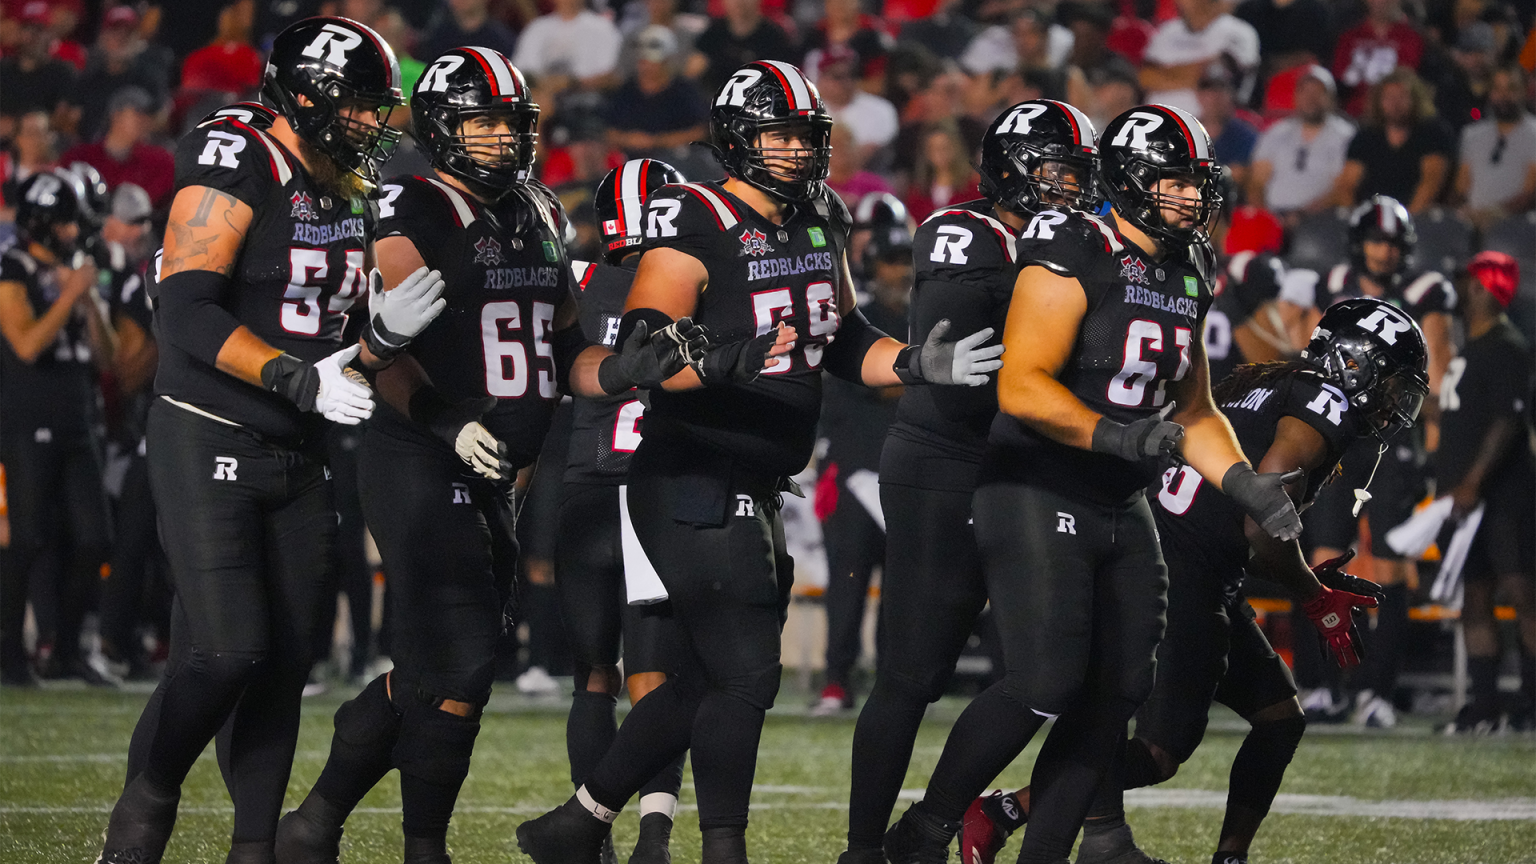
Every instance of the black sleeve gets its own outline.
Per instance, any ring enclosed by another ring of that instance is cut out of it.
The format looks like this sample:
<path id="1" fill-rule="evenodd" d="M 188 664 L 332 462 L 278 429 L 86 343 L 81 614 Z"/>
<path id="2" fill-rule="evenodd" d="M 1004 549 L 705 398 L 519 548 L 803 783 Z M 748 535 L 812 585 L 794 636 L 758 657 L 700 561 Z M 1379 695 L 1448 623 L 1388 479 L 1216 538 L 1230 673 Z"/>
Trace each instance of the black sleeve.
<path id="1" fill-rule="evenodd" d="M 192 186 L 202 186 L 226 192 L 256 210 L 263 205 L 271 185 L 276 182 L 279 169 L 273 160 L 284 158 L 281 154 L 273 154 L 258 132 L 238 121 L 226 120 L 195 128 L 179 141 L 175 157 L 175 191 Z"/>

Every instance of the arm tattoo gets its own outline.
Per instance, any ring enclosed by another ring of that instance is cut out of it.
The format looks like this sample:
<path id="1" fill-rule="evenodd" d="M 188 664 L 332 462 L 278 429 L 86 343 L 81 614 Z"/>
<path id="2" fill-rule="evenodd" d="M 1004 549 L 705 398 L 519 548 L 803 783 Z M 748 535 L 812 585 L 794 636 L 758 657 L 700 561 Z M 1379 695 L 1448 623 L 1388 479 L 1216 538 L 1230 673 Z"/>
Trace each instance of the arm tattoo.
<path id="1" fill-rule="evenodd" d="M 208 226 L 208 218 L 219 199 L 223 199 L 226 203 L 223 208 L 224 212 L 234 207 L 236 202 L 235 198 L 227 193 L 210 188 L 205 188 L 204 194 L 192 219 L 187 222 L 187 226 L 197 228 Z"/>

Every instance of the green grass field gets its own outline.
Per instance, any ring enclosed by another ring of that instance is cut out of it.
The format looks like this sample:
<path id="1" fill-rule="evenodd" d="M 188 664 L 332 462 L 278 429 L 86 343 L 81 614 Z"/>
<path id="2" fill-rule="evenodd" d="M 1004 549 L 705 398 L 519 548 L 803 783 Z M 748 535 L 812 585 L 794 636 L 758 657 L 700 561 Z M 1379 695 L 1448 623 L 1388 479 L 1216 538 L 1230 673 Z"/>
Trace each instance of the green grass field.
<path id="1" fill-rule="evenodd" d="M 1536 740 L 1528 736 L 1455 741 L 1432 734 L 1428 721 L 1411 722 L 1390 735 L 1359 735 L 1332 729 L 1309 734 L 1293 764 L 1277 807 L 1253 849 L 1253 861 L 1336 864 L 1536 862 Z M 128 737 L 147 694 L 68 690 L 0 691 L 0 863 L 93 862 L 110 806 L 120 788 Z M 766 727 L 759 764 L 750 841 L 754 864 L 834 864 L 844 833 L 852 718 L 812 719 L 801 716 L 802 695 L 786 690 Z M 563 734 L 564 705 L 497 696 L 490 707 L 449 841 L 458 864 L 527 861 L 516 851 L 513 832 L 519 822 L 563 800 L 569 792 Z M 1215 716 L 1204 746 L 1172 782 L 1133 797 L 1130 817 L 1144 848 L 1175 863 L 1208 863 L 1220 823 L 1227 770 L 1241 740 L 1239 721 L 1225 713 Z M 222 864 L 232 812 L 210 750 L 195 768 L 183 793 L 181 818 L 166 861 Z M 392 775 L 372 793 L 349 824 L 342 861 L 352 864 L 399 862 L 398 784 Z M 331 715 L 345 694 L 333 693 L 305 702 L 299 753 L 289 790 L 288 806 L 295 806 L 318 774 L 329 742 Z M 962 702 L 944 700 L 929 713 L 905 787 L 912 793 L 922 788 Z M 697 822 L 685 811 L 675 835 L 675 861 L 698 861 Z M 615 826 L 622 862 L 634 837 L 638 818 L 626 812 Z M 1026 783 L 1034 748 L 998 781 L 1010 787 Z M 684 807 L 691 803 L 691 786 L 684 785 Z"/>

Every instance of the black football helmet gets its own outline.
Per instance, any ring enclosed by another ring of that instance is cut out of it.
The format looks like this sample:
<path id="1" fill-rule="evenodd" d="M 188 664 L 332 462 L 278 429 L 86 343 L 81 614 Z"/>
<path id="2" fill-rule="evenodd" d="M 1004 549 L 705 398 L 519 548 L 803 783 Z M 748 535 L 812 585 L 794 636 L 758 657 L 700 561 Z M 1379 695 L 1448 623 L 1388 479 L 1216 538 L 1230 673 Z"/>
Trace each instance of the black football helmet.
<path id="1" fill-rule="evenodd" d="M 876 262 L 881 261 L 904 260 L 910 263 L 913 246 L 913 236 L 903 222 L 873 227 L 868 240 L 864 245 L 862 252 L 862 273 L 868 276 L 874 275 Z"/>
<path id="2" fill-rule="evenodd" d="M 290 123 L 298 135 L 342 166 L 376 187 L 381 163 L 385 162 L 400 138 L 400 132 L 386 124 L 393 109 L 403 104 L 401 71 L 392 49 L 374 30 L 348 18 L 322 16 L 304 19 L 284 29 L 273 41 L 261 94 Z M 342 110 L 356 106 L 377 110 L 376 125 L 368 125 L 343 115 Z"/>
<path id="3" fill-rule="evenodd" d="M 493 198 L 528 180 L 535 161 L 540 107 L 532 101 L 523 75 L 502 53 L 484 47 L 464 47 L 446 51 L 434 60 L 415 87 L 411 100 L 413 133 L 436 167 L 464 181 L 474 190 Z M 469 134 L 464 125 L 476 116 L 505 121 L 507 133 Z"/>
<path id="4" fill-rule="evenodd" d="M 814 85 L 793 65 L 780 61 L 768 60 L 750 63 L 737 70 L 715 96 L 711 107 L 709 145 L 730 174 L 777 198 L 789 202 L 806 202 L 821 196 L 830 167 L 832 121 Z M 787 127 L 796 128 L 802 135 L 803 148 L 764 148 L 758 139 L 764 132 Z M 769 161 L 793 165 L 787 177 L 769 168 Z"/>
<path id="5" fill-rule="evenodd" d="M 36 242 L 51 252 L 61 261 L 68 261 L 81 249 L 90 225 L 91 218 L 85 204 L 87 192 L 80 178 L 69 169 L 57 168 L 34 174 L 23 182 L 18 190 L 15 223 L 19 239 L 25 243 Z M 74 239 L 61 238 L 54 228 L 70 224 L 78 226 L 79 232 Z"/>
<path id="6" fill-rule="evenodd" d="M 197 122 L 198 127 L 226 119 L 232 119 L 262 131 L 269 130 L 279 115 L 269 106 L 257 101 L 242 101 L 222 107 L 210 113 Z"/>
<path id="7" fill-rule="evenodd" d="M 1126 111 L 1109 122 L 1099 139 L 1099 188 L 1115 209 L 1117 214 L 1156 239 L 1176 245 L 1190 244 L 1199 236 L 1207 234 L 1223 203 L 1219 187 L 1220 167 L 1215 158 L 1208 133 L 1194 116 L 1179 108 L 1165 105 L 1144 105 Z M 1181 175 L 1193 177 L 1202 194 L 1198 202 L 1157 192 L 1160 179 Z M 1163 206 L 1187 206 L 1193 203 L 1195 226 L 1185 229 L 1165 224 L 1162 214 Z"/>
<path id="8" fill-rule="evenodd" d="M 686 182 L 682 174 L 668 163 L 651 159 L 633 159 L 609 172 L 599 183 L 594 194 L 594 207 L 602 241 L 604 261 L 617 265 L 643 241 L 642 218 L 643 205 L 655 191 L 665 185 Z"/>
<path id="9" fill-rule="evenodd" d="M 1042 99 L 1023 102 L 1004 110 L 988 129 L 982 139 L 979 172 L 981 194 L 997 205 L 1022 216 L 1055 205 L 1088 211 L 1095 210 L 1099 202 L 1093 186 L 1098 153 L 1095 132 L 1090 119 L 1075 107 L 1061 102 Z M 1076 179 L 1068 179 L 1060 168 L 1068 167 L 1076 171 Z"/>
<path id="10" fill-rule="evenodd" d="M 910 231 L 912 227 L 908 210 L 902 201 L 893 194 L 886 192 L 869 192 L 860 198 L 852 214 L 854 230 L 867 229 L 877 229 L 890 226 L 900 226 Z"/>
<path id="11" fill-rule="evenodd" d="M 1364 245 L 1366 241 L 1384 241 L 1394 244 L 1401 252 L 1397 267 L 1391 274 L 1381 274 L 1394 283 L 1399 280 L 1408 267 L 1417 242 L 1416 230 L 1412 216 L 1404 205 L 1394 198 L 1378 194 L 1357 206 L 1349 216 L 1349 252 L 1352 266 L 1361 273 L 1370 273 L 1366 264 Z"/>
<path id="12" fill-rule="evenodd" d="M 1406 313 L 1379 298 L 1361 297 L 1338 302 L 1326 310 L 1301 357 L 1322 370 L 1352 404 L 1370 419 L 1371 429 L 1383 442 L 1398 431 L 1413 426 L 1428 390 L 1426 341 L 1417 323 Z"/>
<path id="13" fill-rule="evenodd" d="M 82 229 L 98 231 L 111 211 L 111 194 L 108 186 L 100 173 L 95 167 L 84 161 L 75 161 L 68 166 L 68 170 L 79 179 L 84 191 L 83 205 L 88 226 L 82 224 Z"/>

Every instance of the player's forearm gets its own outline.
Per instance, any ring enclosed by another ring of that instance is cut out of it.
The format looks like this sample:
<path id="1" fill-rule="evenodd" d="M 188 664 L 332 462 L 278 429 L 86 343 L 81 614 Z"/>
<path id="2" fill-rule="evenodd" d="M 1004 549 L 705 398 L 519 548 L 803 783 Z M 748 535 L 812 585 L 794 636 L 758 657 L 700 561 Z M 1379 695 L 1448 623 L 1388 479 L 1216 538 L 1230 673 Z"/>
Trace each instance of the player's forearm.
<path id="1" fill-rule="evenodd" d="M 1244 531 L 1251 550 L 1251 556 L 1246 569 L 1251 575 L 1274 582 L 1286 588 L 1304 603 L 1314 599 L 1321 590 L 1321 585 L 1308 565 L 1297 541 L 1280 541 L 1270 536 L 1250 517 L 1244 517 Z"/>
<path id="2" fill-rule="evenodd" d="M 1051 439 L 1063 444 L 1091 451 L 1094 430 L 1102 416 L 1090 409 L 1065 386 L 1041 369 L 1018 370 L 1010 373 L 1006 364 L 999 379 L 999 409 Z"/>
<path id="3" fill-rule="evenodd" d="M 1489 474 L 1507 450 L 1516 433 L 1516 425 L 1509 417 L 1496 417 L 1483 437 L 1474 460 L 1462 481 L 1464 485 L 1477 491 L 1480 496 Z"/>
<path id="4" fill-rule="evenodd" d="M 266 363 L 283 353 L 254 334 L 249 328 L 241 325 L 232 332 L 218 351 L 215 366 L 220 370 L 255 386 L 263 387 L 262 370 Z"/>
<path id="5" fill-rule="evenodd" d="M 1219 490 L 1227 471 L 1236 463 L 1247 462 L 1230 424 L 1220 412 L 1212 410 L 1199 412 L 1179 412 L 1169 418 L 1185 428 L 1182 450 L 1182 456 L 1205 480 Z"/>
<path id="6" fill-rule="evenodd" d="M 662 389 L 672 392 L 688 391 L 703 388 L 704 384 L 694 369 L 689 366 L 663 383 Z"/>
<path id="7" fill-rule="evenodd" d="M 6 328 L 5 337 L 11 345 L 12 350 L 23 363 L 30 364 L 34 363 L 44 350 L 55 341 L 58 333 L 67 323 L 72 311 L 73 303 L 62 297 L 52 304 L 42 317 L 33 320 L 30 324 Z"/>
<path id="8" fill-rule="evenodd" d="M 376 393 L 388 404 L 407 417 L 411 416 L 410 408 L 411 400 L 421 388 L 431 386 L 431 381 L 414 357 L 404 353 L 391 365 L 381 370 L 374 376 L 373 383 Z"/>
<path id="9" fill-rule="evenodd" d="M 119 338 L 107 315 L 105 303 L 93 287 L 84 299 L 87 323 L 87 337 L 98 365 L 102 368 L 108 368 L 114 365 L 119 347 Z"/>
<path id="10" fill-rule="evenodd" d="M 866 353 L 862 361 L 861 372 L 862 383 L 870 387 L 890 387 L 901 383 L 894 367 L 899 352 L 907 346 L 891 337 L 885 337 L 874 343 Z"/>
<path id="11" fill-rule="evenodd" d="M 614 355 L 608 348 L 596 344 L 588 346 L 579 353 L 571 367 L 569 382 L 570 388 L 574 395 L 586 398 L 600 398 L 607 395 L 600 384 L 598 371 L 603 360 Z"/>
<path id="12" fill-rule="evenodd" d="M 1142 68 L 1139 75 L 1141 86 L 1148 90 L 1176 89 L 1194 87 L 1198 81 L 1205 64 L 1198 63 L 1170 66 L 1147 65 Z"/>

